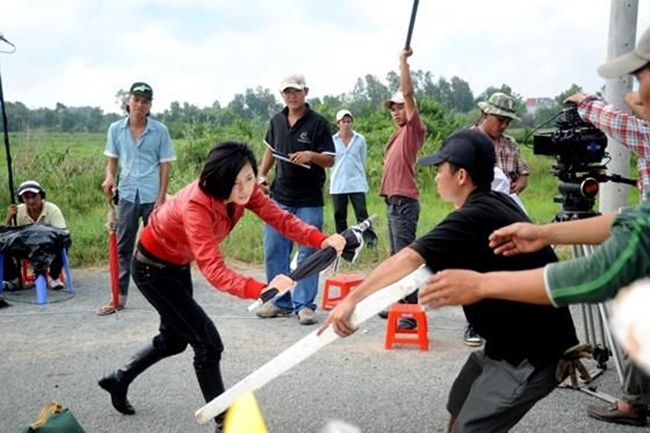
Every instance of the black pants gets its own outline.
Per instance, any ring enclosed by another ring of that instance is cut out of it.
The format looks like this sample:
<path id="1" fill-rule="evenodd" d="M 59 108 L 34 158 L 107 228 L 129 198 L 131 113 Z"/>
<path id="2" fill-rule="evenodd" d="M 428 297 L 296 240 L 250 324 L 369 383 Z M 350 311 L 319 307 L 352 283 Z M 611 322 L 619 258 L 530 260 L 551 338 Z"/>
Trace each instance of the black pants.
<path id="1" fill-rule="evenodd" d="M 368 214 L 366 204 L 366 197 L 365 193 L 349 193 L 347 194 L 331 194 L 333 204 L 336 229 L 337 233 L 341 233 L 348 227 L 347 222 L 348 199 L 352 206 L 358 223 L 368 219 Z"/>
<path id="2" fill-rule="evenodd" d="M 162 357 L 172 356 L 183 352 L 189 344 L 194 350 L 194 368 L 206 401 L 210 401 L 219 395 L 224 391 L 220 370 L 220 359 L 224 348 L 216 326 L 201 307 L 193 298 L 193 288 L 189 266 L 156 266 L 133 259 L 132 264 L 132 275 L 135 283 L 139 290 L 160 315 L 159 334 L 153 338 L 154 349 L 161 352 Z"/>
<path id="3" fill-rule="evenodd" d="M 6 281 L 10 281 L 18 278 L 20 273 L 20 268 L 21 262 L 16 258 L 9 255 L 5 255 L 4 260 L 4 270 L 3 279 Z M 50 265 L 48 273 L 51 279 L 56 279 L 60 276 L 63 266 L 63 262 L 62 255 L 58 253 Z"/>

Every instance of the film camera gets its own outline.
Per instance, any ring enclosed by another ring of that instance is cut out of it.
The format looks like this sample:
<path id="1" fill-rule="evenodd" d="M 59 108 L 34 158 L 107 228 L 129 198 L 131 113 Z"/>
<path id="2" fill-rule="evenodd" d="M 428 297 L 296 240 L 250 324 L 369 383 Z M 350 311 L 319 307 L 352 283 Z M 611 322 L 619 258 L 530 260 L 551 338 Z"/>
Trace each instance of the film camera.
<path id="1" fill-rule="evenodd" d="M 614 179 L 606 173 L 606 165 L 601 161 L 608 156 L 606 152 L 607 138 L 603 132 L 581 119 L 575 104 L 568 104 L 547 122 L 557 119 L 554 130 L 541 132 L 533 136 L 533 154 L 555 156 L 556 162 L 552 168 L 551 173 L 559 179 L 559 191 L 561 195 L 554 198 L 554 201 L 563 205 L 563 211 L 558 215 L 557 220 L 580 218 L 595 215 L 593 208 L 596 196 L 599 190 L 599 183 Z"/>
<path id="2" fill-rule="evenodd" d="M 555 125 L 557 129 L 553 131 L 539 133 L 533 137 L 533 150 L 534 154 L 555 156 L 561 169 L 567 170 L 582 169 L 592 164 L 600 164 L 606 155 L 607 137 L 603 132 L 581 119 L 574 104 L 568 104 L 565 108 L 555 116 L 557 120 Z"/>

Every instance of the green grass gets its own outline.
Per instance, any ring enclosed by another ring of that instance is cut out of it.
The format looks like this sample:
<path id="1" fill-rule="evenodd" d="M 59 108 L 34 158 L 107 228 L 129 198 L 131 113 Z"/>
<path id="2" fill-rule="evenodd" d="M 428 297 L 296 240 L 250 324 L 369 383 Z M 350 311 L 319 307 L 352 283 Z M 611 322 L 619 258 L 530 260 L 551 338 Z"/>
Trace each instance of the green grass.
<path id="1" fill-rule="evenodd" d="M 70 253 L 71 264 L 76 267 L 105 265 L 107 261 L 107 232 L 104 227 L 108 206 L 101 190 L 101 184 L 104 178 L 106 160 L 103 154 L 105 134 L 70 134 L 33 132 L 10 135 L 15 186 L 27 179 L 39 180 L 47 192 L 47 198 L 61 207 L 70 229 L 73 243 Z M 209 149 L 219 141 L 229 138 L 250 142 L 259 158 L 264 148 L 261 142 L 265 125 L 261 123 L 252 125 L 241 123 L 216 131 L 198 134 L 189 127 L 185 134 L 185 139 L 173 140 L 179 159 L 173 164 L 170 193 L 175 192 L 198 176 L 203 158 Z M 528 187 L 521 196 L 533 221 L 541 223 L 551 221 L 561 207 L 552 200 L 557 193 L 557 180 L 549 174 L 553 159 L 533 155 L 529 148 L 522 147 L 522 153 L 532 169 Z M 368 195 L 368 210 L 381 216 L 377 231 L 380 240 L 376 251 L 364 250 L 359 260 L 359 266 L 369 266 L 388 257 L 388 246 L 386 222 L 386 206 L 377 194 L 382 166 L 383 143 L 370 143 L 368 169 L 371 191 Z M 262 222 L 254 215 L 247 213 L 222 246 L 225 256 L 245 263 L 258 264 L 263 261 L 262 240 Z M 451 204 L 441 202 L 435 189 L 433 170 L 419 167 L 417 176 L 421 191 L 421 211 L 418 234 L 422 235 L 432 228 L 452 210 Z M 0 172 L 0 204 L 5 210 L 10 203 L 6 169 L 2 168 Z M 326 193 L 325 220 L 325 232 L 330 233 L 334 231 L 333 213 L 331 201 Z M 427 152 L 437 148 L 439 143 L 427 142 Z M 0 157 L 0 165 L 6 166 L 4 151 Z M 638 202 L 638 194 L 633 192 L 631 202 Z"/>

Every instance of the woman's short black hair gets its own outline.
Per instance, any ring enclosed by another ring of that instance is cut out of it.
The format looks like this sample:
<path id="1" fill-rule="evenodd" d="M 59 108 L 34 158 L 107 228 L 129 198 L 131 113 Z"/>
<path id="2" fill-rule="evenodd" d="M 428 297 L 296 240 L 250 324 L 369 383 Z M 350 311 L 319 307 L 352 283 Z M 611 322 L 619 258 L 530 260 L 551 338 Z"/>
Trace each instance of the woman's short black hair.
<path id="1" fill-rule="evenodd" d="M 226 141 L 218 144 L 208 153 L 199 180 L 199 187 L 205 194 L 220 200 L 224 200 L 230 197 L 233 188 L 237 177 L 242 168 L 247 164 L 250 164 L 256 177 L 258 172 L 257 167 L 257 163 L 253 152 L 247 144 L 233 141 Z"/>

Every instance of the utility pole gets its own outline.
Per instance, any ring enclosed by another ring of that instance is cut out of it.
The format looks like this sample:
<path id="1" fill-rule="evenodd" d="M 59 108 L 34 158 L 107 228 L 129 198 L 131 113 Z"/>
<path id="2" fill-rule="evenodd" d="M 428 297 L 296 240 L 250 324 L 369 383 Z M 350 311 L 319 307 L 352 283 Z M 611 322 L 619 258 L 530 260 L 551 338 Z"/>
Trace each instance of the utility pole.
<path id="1" fill-rule="evenodd" d="M 635 47 L 638 10 L 638 0 L 611 0 L 607 58 L 609 60 L 632 51 Z M 628 205 L 629 186 L 618 183 L 608 182 L 602 184 L 599 208 L 600 212 L 607 212 Z M 608 167 L 609 173 L 629 177 L 630 167 L 630 151 L 617 141 L 609 137 L 607 150 L 611 158 Z M 612 104 L 620 108 L 629 110 L 624 100 L 625 94 L 632 90 L 633 77 L 627 76 L 619 78 L 606 80 L 605 99 Z"/>

